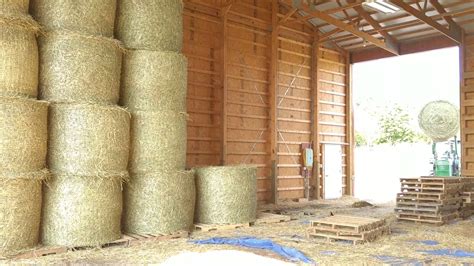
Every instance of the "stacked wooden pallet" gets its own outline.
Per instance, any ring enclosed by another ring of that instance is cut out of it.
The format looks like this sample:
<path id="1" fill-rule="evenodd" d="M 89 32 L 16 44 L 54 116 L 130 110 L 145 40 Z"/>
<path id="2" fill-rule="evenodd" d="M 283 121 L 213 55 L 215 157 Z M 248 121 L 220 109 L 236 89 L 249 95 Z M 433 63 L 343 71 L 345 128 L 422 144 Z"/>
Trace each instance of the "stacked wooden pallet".
<path id="1" fill-rule="evenodd" d="M 474 178 L 461 178 L 461 183 L 463 184 L 462 205 L 460 213 L 461 211 L 461 217 L 465 219 L 471 217 L 469 216 L 474 215 Z"/>
<path id="2" fill-rule="evenodd" d="M 307 230 L 307 237 L 312 238 L 321 239 L 329 241 L 348 241 L 354 244 L 359 244 L 367 242 L 371 242 L 383 235 L 391 233 L 389 227 L 384 219 L 378 219 L 362 217 L 335 215 L 311 221 L 310 226 Z"/>
<path id="3" fill-rule="evenodd" d="M 401 193 L 397 194 L 397 204 L 395 209 L 398 220 L 438 225 L 442 225 L 459 217 L 459 211 L 462 201 L 461 194 L 463 185 L 460 178 L 446 177 L 422 177 L 418 178 L 401 178 Z"/>

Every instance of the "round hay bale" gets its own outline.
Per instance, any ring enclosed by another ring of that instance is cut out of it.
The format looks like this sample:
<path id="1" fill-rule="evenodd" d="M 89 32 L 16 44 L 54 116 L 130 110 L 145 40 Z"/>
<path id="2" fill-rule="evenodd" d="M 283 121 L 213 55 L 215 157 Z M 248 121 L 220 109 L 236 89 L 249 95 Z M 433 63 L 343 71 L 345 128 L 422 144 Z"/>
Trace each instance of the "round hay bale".
<path id="1" fill-rule="evenodd" d="M 419 115 L 419 126 L 425 133 L 429 137 L 435 142 L 440 142 L 445 141 L 453 137 L 458 133 L 459 127 L 459 112 L 458 108 L 449 102 L 445 101 L 435 101 L 427 104 L 422 110 Z"/>
<path id="2" fill-rule="evenodd" d="M 125 232 L 131 233 L 154 234 L 168 234 L 183 230 L 189 231 L 193 224 L 195 200 L 195 184 L 194 171 L 184 171 L 165 170 L 158 172 L 132 176 L 130 182 L 126 184 L 124 192 L 124 210 L 123 223 Z"/>
<path id="3" fill-rule="evenodd" d="M 10 172 L 15 173 L 22 173 L 40 170 L 44 168 L 46 164 L 47 143 L 48 137 L 47 131 L 48 103 L 34 100 L 18 98 L 6 98 L 0 97 L 0 173 Z"/>
<path id="4" fill-rule="evenodd" d="M 173 51 L 178 52 L 182 50 L 183 28 L 183 5 L 182 0 L 144 0 L 140 1 L 124 0 L 119 0 L 117 10 L 116 37 L 123 42 L 126 47 L 130 49 L 166 51 Z"/>
<path id="5" fill-rule="evenodd" d="M 53 102 L 91 102 L 103 104 L 117 104 L 119 99 L 121 66 L 123 50 L 119 43 L 115 40 L 102 37 L 81 35 L 73 32 L 62 31 L 60 32 L 51 32 L 39 39 L 40 49 L 40 98 L 46 100 Z"/>
<path id="6" fill-rule="evenodd" d="M 220 167 L 208 167 L 196 169 L 196 187 L 197 191 L 195 221 L 199 223 L 212 224 L 233 224 L 254 222 L 256 219 L 257 197 L 257 168 L 249 166 L 224 166 Z"/>
<path id="7" fill-rule="evenodd" d="M 43 27 L 46 31 L 63 30 L 75 31 L 89 35 L 100 35 L 108 37 L 113 37 L 116 7 L 116 0 L 83 0 L 79 1 L 75 0 L 33 0 L 31 4 L 31 12 L 33 16 Z"/>
<path id="8" fill-rule="evenodd" d="M 173 169 L 177 170 L 184 169 L 186 165 L 186 149 L 187 139 L 186 114 L 170 111 L 158 111 L 154 112 L 142 111 L 132 112 L 131 133 L 131 140 L 129 170 L 132 173 L 139 173 L 156 172 L 162 169 Z"/>
<path id="9" fill-rule="evenodd" d="M 0 0 L 0 10 L 7 10 L 18 11 L 22 13 L 28 13 L 29 7 L 29 0 Z"/>
<path id="10" fill-rule="evenodd" d="M 122 74 L 121 95 L 121 104 L 132 110 L 171 110 L 179 112 L 186 112 L 187 75 L 187 62 L 186 57 L 181 54 L 173 52 L 163 52 L 139 50 L 131 50 L 124 55 Z"/>
<path id="11" fill-rule="evenodd" d="M 91 176 L 126 175 L 129 155 L 130 129 L 130 114 L 123 109 L 115 106 L 107 106 L 88 104 L 53 104 L 50 109 L 49 120 L 49 138 L 48 161 L 49 168 L 55 172 L 63 172 L 76 175 Z"/>
<path id="12" fill-rule="evenodd" d="M 39 31 L 39 25 L 30 17 L 20 13 L 14 12 L 10 13 L 0 10 L 0 96 L 10 97 L 15 96 L 36 98 L 38 93 L 38 47 L 35 34 Z"/>
<path id="13" fill-rule="evenodd" d="M 95 246 L 111 242 L 120 238 L 121 234 L 122 192 L 122 177 L 115 177 L 101 178 L 97 176 L 76 176 L 64 174 L 53 174 L 52 179 L 45 184 L 42 224 L 42 242 L 46 245 L 58 245 L 72 247 L 91 246 Z"/>
<path id="14" fill-rule="evenodd" d="M 33 173 L 29 173 L 25 175 L 8 176 L 0 175 L 0 256 L 9 256 L 22 250 L 34 247 L 38 244 L 39 232 L 41 215 L 42 197 L 42 180 L 48 176 L 46 170 Z"/>

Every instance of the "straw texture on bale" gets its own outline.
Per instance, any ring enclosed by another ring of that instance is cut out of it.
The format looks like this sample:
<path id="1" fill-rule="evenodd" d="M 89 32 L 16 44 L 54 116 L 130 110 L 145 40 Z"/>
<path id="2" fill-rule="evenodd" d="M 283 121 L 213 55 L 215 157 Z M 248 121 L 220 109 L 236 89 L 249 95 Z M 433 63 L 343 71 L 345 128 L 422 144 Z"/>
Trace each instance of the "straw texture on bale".
<path id="1" fill-rule="evenodd" d="M 140 1 L 126 0 L 118 0 L 116 31 L 116 37 L 123 42 L 126 47 L 130 49 L 148 50 L 171 51 L 180 52 L 182 48 L 183 30 L 183 5 L 182 0 L 144 0 Z"/>
<path id="2" fill-rule="evenodd" d="M 75 176 L 62 174 L 60 175 L 53 174 L 51 180 L 47 182 L 44 188 L 44 198 L 42 224 L 42 243 L 46 245 L 59 245 L 71 247 L 90 246 L 94 246 L 107 243 L 115 240 L 121 238 L 121 227 L 120 227 L 122 208 L 122 177 L 116 177 L 102 178 L 95 176 Z"/>
<path id="3" fill-rule="evenodd" d="M 193 171 L 181 171 L 165 170 L 160 172 L 137 175 L 132 175 L 131 180 L 125 187 L 124 198 L 124 214 L 123 222 L 125 232 L 131 233 L 154 234 L 166 234 L 184 230 L 189 231 L 193 223 L 195 200 L 195 180 Z"/>
<path id="4" fill-rule="evenodd" d="M 140 173 L 155 172 L 164 169 L 176 169 L 174 170 L 184 169 L 186 165 L 186 147 L 187 141 L 186 114 L 170 111 L 157 111 L 155 112 L 147 111 L 132 112 L 131 133 L 131 148 L 129 166 L 130 173 Z"/>
<path id="5" fill-rule="evenodd" d="M 6 10 L 17 11 L 23 13 L 28 13 L 29 5 L 29 0 L 0 0 L 0 10 Z"/>
<path id="6" fill-rule="evenodd" d="M 38 47 L 35 35 L 39 29 L 38 24 L 28 16 L 17 12 L 6 13 L 4 10 L 0 10 L 0 96 L 15 96 L 36 98 L 38 93 L 38 65 L 39 61 L 38 56 Z"/>
<path id="7" fill-rule="evenodd" d="M 49 119 L 49 138 L 48 161 L 49 168 L 54 172 L 63 172 L 77 175 L 88 176 L 107 176 L 126 175 L 129 154 L 130 128 L 130 114 L 122 108 L 111 106 L 107 106 L 88 104 L 52 104 L 50 108 Z"/>
<path id="8" fill-rule="evenodd" d="M 125 54 L 123 62 L 121 92 L 121 104 L 132 110 L 171 110 L 179 112 L 186 112 L 187 73 L 187 60 L 182 54 L 171 52 L 163 52 L 139 50 L 131 50 Z"/>
<path id="9" fill-rule="evenodd" d="M 40 49 L 40 78 L 39 82 L 40 90 L 40 98 L 46 100 L 53 102 L 91 102 L 103 104 L 117 104 L 119 99 L 121 66 L 123 49 L 118 41 L 102 37 L 82 35 L 68 31 L 62 31 L 58 32 L 51 32 L 39 39 Z"/>
<path id="10" fill-rule="evenodd" d="M 113 33 L 115 20 L 116 4 L 116 0 L 83 0 L 79 1 L 75 0 L 32 0 L 31 5 L 31 12 L 33 16 L 43 27 L 46 31 L 61 30 L 67 30 L 79 32 L 90 35 L 100 35 L 108 37 L 113 37 Z"/>
<path id="11" fill-rule="evenodd" d="M 440 142 L 445 141 L 453 137 L 458 133 L 459 127 L 459 112 L 456 106 L 446 101 L 435 101 L 427 104 L 422 110 L 419 115 L 419 124 L 422 130 L 435 142 Z"/>
<path id="12" fill-rule="evenodd" d="M 256 167 L 246 166 L 224 166 L 222 167 L 208 167 L 196 169 L 196 186 L 197 192 L 195 221 L 199 223 L 212 224 L 229 224 L 254 222 L 256 218 L 257 198 L 257 186 Z"/>
<path id="13" fill-rule="evenodd" d="M 47 131 L 48 103 L 34 100 L 18 98 L 6 98 L 0 97 L 0 173 L 23 173 L 37 171 L 44 168 L 46 163 L 47 143 L 48 136 Z"/>
<path id="14" fill-rule="evenodd" d="M 46 177 L 47 172 L 39 171 L 40 172 L 30 173 L 25 177 L 19 175 L 14 178 L 10 177 L 5 178 L 0 174 L 0 256 L 8 256 L 24 249 L 32 248 L 38 244 L 39 232 L 41 215 L 42 193 L 42 179 Z"/>

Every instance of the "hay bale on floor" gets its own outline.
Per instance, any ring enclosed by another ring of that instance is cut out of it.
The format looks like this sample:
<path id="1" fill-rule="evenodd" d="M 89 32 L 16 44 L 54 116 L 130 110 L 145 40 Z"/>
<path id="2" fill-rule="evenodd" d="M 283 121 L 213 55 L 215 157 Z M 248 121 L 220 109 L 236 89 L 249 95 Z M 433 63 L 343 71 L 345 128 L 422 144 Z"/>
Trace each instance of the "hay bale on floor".
<path id="1" fill-rule="evenodd" d="M 49 123 L 49 138 L 48 161 L 49 168 L 53 171 L 87 176 L 120 175 L 126 174 L 129 155 L 130 129 L 130 114 L 123 109 L 115 106 L 107 106 L 88 104 L 54 104 L 50 106 Z"/>
<path id="2" fill-rule="evenodd" d="M 170 111 L 158 111 L 154 112 L 142 111 L 132 112 L 131 133 L 131 139 L 129 169 L 130 173 L 141 173 L 156 172 L 163 169 L 173 169 L 177 170 L 184 169 L 186 165 L 186 147 L 187 141 L 186 114 Z"/>
<path id="3" fill-rule="evenodd" d="M 130 233 L 155 234 L 167 234 L 183 230 L 189 231 L 193 224 L 195 200 L 195 180 L 193 171 L 184 171 L 164 170 L 159 172 L 137 175 L 132 175 L 130 182 L 126 185 L 124 193 L 124 214 L 123 219 L 124 231 Z"/>
<path id="4" fill-rule="evenodd" d="M 173 51 L 178 52 L 182 50 L 183 30 L 183 5 L 182 0 L 145 0 L 139 1 L 123 0 L 119 0 L 117 10 L 116 37 L 123 42 L 126 47 L 130 49 L 166 51 Z"/>
<path id="5" fill-rule="evenodd" d="M 123 62 L 121 90 L 121 104 L 132 110 L 171 110 L 179 112 L 186 112 L 187 75 L 187 62 L 186 57 L 181 54 L 172 52 L 163 52 L 139 50 L 130 50 L 125 54 Z"/>
<path id="6" fill-rule="evenodd" d="M 25 14 L 28 13 L 29 5 L 29 0 L 0 0 L 0 10 L 6 10 L 17 11 Z"/>
<path id="7" fill-rule="evenodd" d="M 74 31 L 90 35 L 100 35 L 108 37 L 113 37 L 116 7 L 116 0 L 83 0 L 79 1 L 75 0 L 32 0 L 31 5 L 31 12 L 33 16 L 47 31 L 60 30 L 67 30 Z"/>
<path id="8" fill-rule="evenodd" d="M 38 93 L 37 89 L 38 85 L 38 48 L 35 34 L 39 31 L 39 25 L 30 17 L 17 12 L 12 12 L 8 13 L 0 9 L 0 96 L 4 96 L 9 97 L 14 96 L 29 97 L 36 98 Z"/>
<path id="9" fill-rule="evenodd" d="M 91 102 L 105 104 L 117 104 L 119 99 L 121 66 L 123 50 L 119 43 L 115 40 L 102 37 L 82 35 L 67 31 L 62 31 L 58 32 L 51 32 L 39 39 L 40 49 L 40 98 L 46 100 L 53 102 Z"/>
<path id="10" fill-rule="evenodd" d="M 53 174 L 51 180 L 47 182 L 44 188 L 44 199 L 41 230 L 42 234 L 42 243 L 46 245 L 58 245 L 72 247 L 95 246 L 111 242 L 121 237 L 122 192 L 122 177 L 109 176 L 108 178 L 103 178 L 96 176 L 76 176 L 64 174 Z"/>
<path id="11" fill-rule="evenodd" d="M 46 163 L 47 143 L 48 136 L 47 131 L 48 103 L 34 100 L 17 98 L 8 98 L 0 97 L 0 173 L 10 172 L 19 173 L 37 171 L 44 168 Z"/>
<path id="12" fill-rule="evenodd" d="M 34 247 L 38 244 L 39 232 L 41 215 L 42 193 L 42 180 L 48 176 L 47 171 L 41 171 L 24 174 L 7 176 L 0 174 L 0 257 L 12 255 L 22 250 Z"/>
<path id="13" fill-rule="evenodd" d="M 196 169 L 196 187 L 197 191 L 195 221 L 199 223 L 212 224 L 230 224 L 254 222 L 256 219 L 257 195 L 257 178 L 256 176 L 257 168 L 249 166 L 223 166 L 219 167 L 208 167 Z"/>

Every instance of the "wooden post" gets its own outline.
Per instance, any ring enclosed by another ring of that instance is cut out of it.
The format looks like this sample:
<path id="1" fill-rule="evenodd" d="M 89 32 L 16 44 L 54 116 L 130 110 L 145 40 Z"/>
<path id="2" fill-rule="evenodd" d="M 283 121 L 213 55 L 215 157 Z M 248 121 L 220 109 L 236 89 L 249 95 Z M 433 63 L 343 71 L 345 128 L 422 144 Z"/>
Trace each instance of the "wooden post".
<path id="1" fill-rule="evenodd" d="M 460 126 L 461 148 L 460 171 L 460 176 L 465 176 L 465 170 L 467 170 L 467 164 L 465 158 L 467 154 L 466 149 L 463 145 L 467 143 L 466 126 L 463 121 L 463 118 L 466 114 L 466 108 L 464 102 L 465 98 L 466 100 L 465 89 L 466 83 L 464 77 L 465 65 L 466 41 L 465 32 L 462 35 L 462 43 L 459 47 L 459 61 L 460 83 Z"/>
<path id="2" fill-rule="evenodd" d="M 313 39 L 312 48 L 311 78 L 312 82 L 312 106 L 311 110 L 312 116 L 312 126 L 311 130 L 312 132 L 313 154 L 314 160 L 313 164 L 312 179 L 310 185 L 314 188 L 311 192 L 311 197 L 315 199 L 320 199 L 320 180 L 319 175 L 321 175 L 319 158 L 320 148 L 319 128 L 318 124 L 319 120 L 319 73 L 318 68 L 319 46 L 320 46 L 319 39 L 319 32 L 315 31 Z"/>
<path id="3" fill-rule="evenodd" d="M 345 56 L 345 61 L 346 65 L 345 68 L 346 102 L 346 141 L 348 144 L 346 151 L 346 156 L 345 160 L 346 168 L 346 178 L 345 182 L 346 188 L 345 194 L 352 196 L 354 195 L 354 150 L 354 135 L 353 114 L 352 79 L 351 74 L 352 68 L 350 62 L 350 53 L 346 51 Z"/>
<path id="4" fill-rule="evenodd" d="M 271 44 L 270 70 L 269 74 L 270 84 L 269 88 L 270 106 L 270 142 L 271 164 L 272 195 L 271 200 L 274 204 L 278 202 L 278 158 L 277 156 L 278 149 L 277 119 L 277 104 L 278 96 L 277 98 L 278 90 L 278 45 L 279 47 L 278 38 L 279 33 L 278 26 L 278 20 L 279 4 L 278 0 L 272 0 L 272 21 Z"/>
<path id="5" fill-rule="evenodd" d="M 228 12 L 233 4 L 230 4 L 221 10 L 222 30 L 222 56 L 221 60 L 222 66 L 222 84 L 223 88 L 221 105 L 222 107 L 222 120 L 221 127 L 222 145 L 221 164 L 226 166 L 227 160 L 227 135 L 228 113 L 227 109 L 228 91 L 227 69 L 228 37 L 228 29 L 227 25 L 228 21 Z"/>

